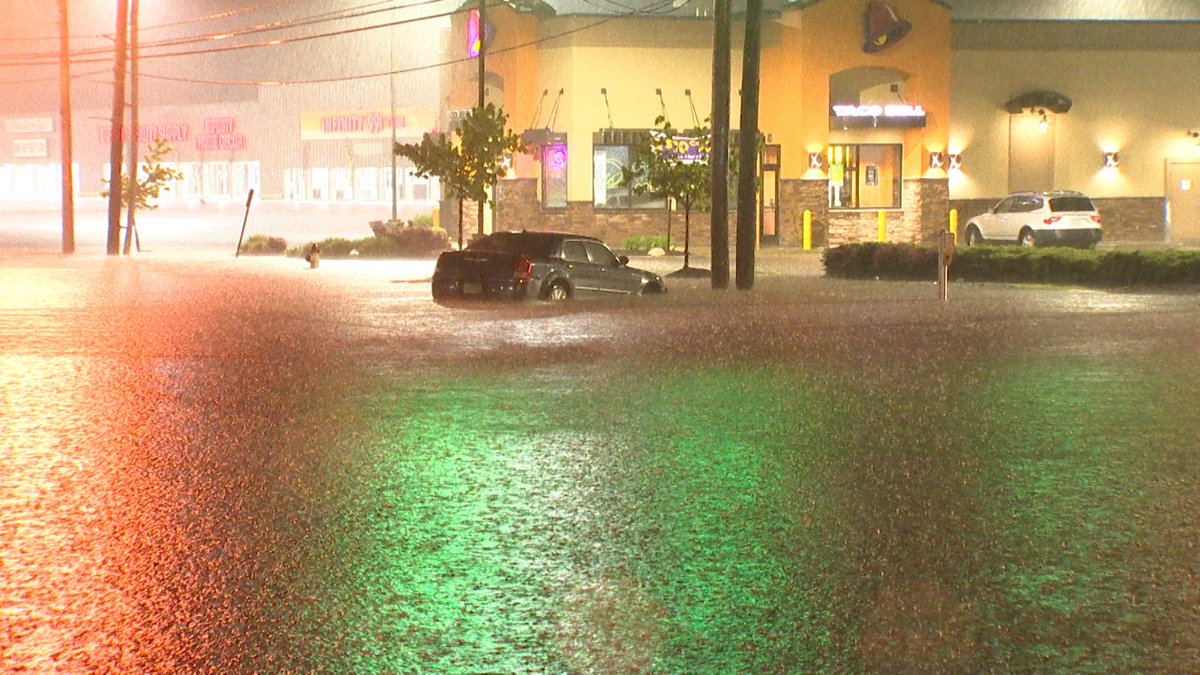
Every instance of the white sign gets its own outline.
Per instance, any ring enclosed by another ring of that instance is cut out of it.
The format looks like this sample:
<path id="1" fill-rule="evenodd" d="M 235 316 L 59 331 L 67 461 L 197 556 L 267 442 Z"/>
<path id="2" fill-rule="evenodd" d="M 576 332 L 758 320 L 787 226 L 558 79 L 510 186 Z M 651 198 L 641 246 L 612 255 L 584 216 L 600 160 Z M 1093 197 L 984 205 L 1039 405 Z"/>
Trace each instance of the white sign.
<path id="1" fill-rule="evenodd" d="M 50 117 L 40 117 L 38 118 L 17 118 L 4 120 L 4 130 L 8 133 L 49 133 L 53 132 L 53 119 Z"/>
<path id="2" fill-rule="evenodd" d="M 13 156 L 16 158 L 44 158 L 48 157 L 48 146 L 47 139 L 22 139 L 13 141 Z"/>
<path id="3" fill-rule="evenodd" d="M 1181 179 L 1180 186 L 1181 191 L 1190 191 L 1192 187 L 1192 181 L 1188 179 Z"/>
<path id="4" fill-rule="evenodd" d="M 926 114 L 921 105 L 898 104 L 879 105 L 832 105 L 835 117 L 854 117 L 858 118 L 865 117 L 908 118 L 924 118 Z"/>

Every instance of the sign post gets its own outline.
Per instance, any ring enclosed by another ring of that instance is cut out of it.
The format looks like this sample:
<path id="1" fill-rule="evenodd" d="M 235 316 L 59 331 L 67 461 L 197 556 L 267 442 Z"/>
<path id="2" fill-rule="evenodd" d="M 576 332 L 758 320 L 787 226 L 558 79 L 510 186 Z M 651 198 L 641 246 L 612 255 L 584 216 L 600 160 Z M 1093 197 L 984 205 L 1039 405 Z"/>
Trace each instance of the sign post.
<path id="1" fill-rule="evenodd" d="M 948 302 L 948 271 L 953 259 L 955 249 L 954 244 L 954 233 L 947 231 L 939 232 L 938 259 L 938 283 L 939 297 L 943 303 Z"/>
<path id="2" fill-rule="evenodd" d="M 240 248 L 242 244 L 248 219 L 248 215 L 254 193 L 254 189 L 249 189 L 245 207 L 245 213 L 243 221 L 237 249 L 235 252 L 235 259 L 240 255 Z"/>

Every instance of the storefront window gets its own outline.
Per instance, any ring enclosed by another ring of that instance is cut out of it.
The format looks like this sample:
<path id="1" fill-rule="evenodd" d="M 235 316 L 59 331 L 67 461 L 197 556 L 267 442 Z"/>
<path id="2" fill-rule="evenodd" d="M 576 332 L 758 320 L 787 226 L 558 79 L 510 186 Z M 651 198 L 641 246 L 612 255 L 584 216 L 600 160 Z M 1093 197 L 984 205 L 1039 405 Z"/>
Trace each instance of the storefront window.
<path id="1" fill-rule="evenodd" d="M 827 149 L 828 175 L 828 203 L 830 208 L 862 209 L 901 208 L 902 145 L 832 145 Z"/>
<path id="2" fill-rule="evenodd" d="M 632 160 L 632 150 L 629 146 L 597 145 L 593 149 L 593 204 L 596 209 L 627 208 L 665 208 L 665 200 L 647 195 L 636 195 L 630 187 L 622 184 L 622 169 L 630 165 Z"/>

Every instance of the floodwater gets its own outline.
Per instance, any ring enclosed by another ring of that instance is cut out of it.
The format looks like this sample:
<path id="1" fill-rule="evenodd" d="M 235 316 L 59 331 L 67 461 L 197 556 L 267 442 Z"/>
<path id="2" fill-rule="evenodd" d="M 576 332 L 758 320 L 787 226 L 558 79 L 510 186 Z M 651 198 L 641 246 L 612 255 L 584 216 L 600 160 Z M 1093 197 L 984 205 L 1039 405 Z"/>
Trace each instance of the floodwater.
<path id="1" fill-rule="evenodd" d="M 443 309 L 428 300 L 428 263 L 303 262 L 213 256 L 199 259 L 34 258 L 0 261 L 0 663 L 8 671 L 63 672 L 655 673 L 1022 671 L 1200 671 L 1200 420 L 1200 295 L 962 285 L 942 307 L 931 284 L 849 282 L 766 271 L 753 292 L 711 292 L 703 282 L 678 282 L 663 298 Z"/>

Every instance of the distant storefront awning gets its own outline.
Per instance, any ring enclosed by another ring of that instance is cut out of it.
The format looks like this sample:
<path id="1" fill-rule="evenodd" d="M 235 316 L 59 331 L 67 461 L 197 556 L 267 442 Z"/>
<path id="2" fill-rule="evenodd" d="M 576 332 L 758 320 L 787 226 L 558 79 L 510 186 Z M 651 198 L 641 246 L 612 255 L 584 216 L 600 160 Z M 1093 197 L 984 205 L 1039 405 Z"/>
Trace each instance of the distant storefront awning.
<path id="1" fill-rule="evenodd" d="M 1069 111 L 1073 102 L 1067 97 L 1056 92 L 1045 90 L 1038 90 L 1025 93 L 1012 99 L 1005 104 L 1005 110 L 1011 114 L 1018 114 L 1030 110 L 1039 110 L 1057 113 L 1065 113 Z"/>

